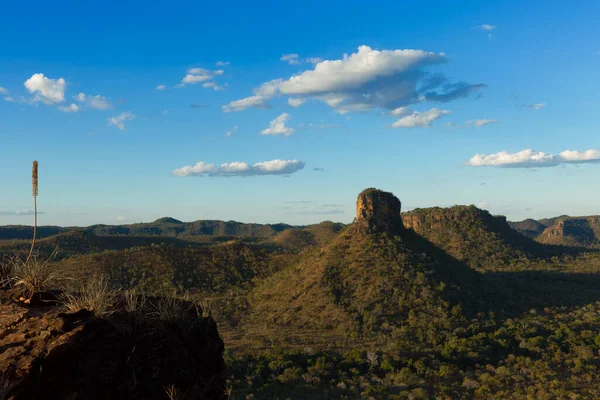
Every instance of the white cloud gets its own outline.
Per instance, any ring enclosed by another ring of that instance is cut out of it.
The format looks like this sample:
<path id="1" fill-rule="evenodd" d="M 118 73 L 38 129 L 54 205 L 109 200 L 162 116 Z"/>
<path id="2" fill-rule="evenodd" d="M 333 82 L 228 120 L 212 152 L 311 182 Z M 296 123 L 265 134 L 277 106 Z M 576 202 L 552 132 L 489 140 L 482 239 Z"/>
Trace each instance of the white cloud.
<path id="1" fill-rule="evenodd" d="M 72 97 L 81 104 L 85 104 L 89 108 L 100 110 L 105 110 L 112 109 L 112 105 L 109 100 L 105 97 L 100 95 L 90 96 L 92 95 L 87 95 L 83 93 L 79 93 Z"/>
<path id="2" fill-rule="evenodd" d="M 192 68 L 187 70 L 187 74 L 182 80 L 178 87 L 183 87 L 187 84 L 196 84 L 202 82 L 211 81 L 216 76 L 222 75 L 225 72 L 222 70 L 210 70 L 202 68 Z"/>
<path id="3" fill-rule="evenodd" d="M 480 119 L 478 120 L 470 120 L 466 122 L 466 126 L 469 127 L 482 127 L 490 124 L 494 124 L 498 122 L 497 120 L 485 119 Z"/>
<path id="4" fill-rule="evenodd" d="M 116 219 L 117 222 L 122 222 L 127 220 L 128 218 L 125 216 L 118 216 Z"/>
<path id="5" fill-rule="evenodd" d="M 280 60 L 288 62 L 291 65 L 297 65 L 301 63 L 301 62 L 299 59 L 299 55 L 295 53 L 291 54 L 285 54 L 281 56 Z"/>
<path id="6" fill-rule="evenodd" d="M 78 105 L 74 104 L 70 104 L 69 106 L 60 106 L 57 108 L 61 111 L 66 112 L 76 112 L 80 111 L 80 107 Z"/>
<path id="7" fill-rule="evenodd" d="M 4 100 L 8 102 L 15 102 L 15 99 L 13 97 L 7 96 L 9 97 L 4 97 Z"/>
<path id="8" fill-rule="evenodd" d="M 489 204 L 489 203 L 481 201 L 479 203 L 478 201 L 477 207 L 481 209 L 484 209 L 488 208 Z"/>
<path id="9" fill-rule="evenodd" d="M 290 98 L 288 99 L 288 103 L 291 107 L 295 107 L 295 108 L 300 106 L 306 102 L 306 99 L 300 98 Z"/>
<path id="10" fill-rule="evenodd" d="M 0 216 L 30 216 L 34 215 L 34 211 L 30 210 L 18 210 L 16 211 L 0 211 Z M 43 214 L 43 212 L 38 212 L 38 214 Z"/>
<path id="11" fill-rule="evenodd" d="M 527 149 L 516 153 L 509 153 L 505 151 L 488 155 L 481 154 L 475 155 L 466 163 L 471 166 L 487 166 L 504 167 L 523 168 L 546 167 L 551 167 L 563 164 L 571 164 L 596 163 L 600 162 L 600 151 L 592 149 L 585 151 L 577 151 L 567 150 L 562 152 L 557 155 Z"/>
<path id="12" fill-rule="evenodd" d="M 2 87 L 0 87 L 0 93 L 3 94 L 7 94 L 8 92 L 8 90 L 6 88 Z"/>
<path id="13" fill-rule="evenodd" d="M 319 57 L 308 57 L 310 58 L 306 58 L 305 61 L 308 62 L 306 63 L 317 64 L 323 61 L 323 59 Z"/>
<path id="14" fill-rule="evenodd" d="M 129 120 L 133 120 L 136 116 L 130 111 L 126 111 L 128 112 L 124 112 L 117 116 L 109 118 L 108 121 L 109 121 L 109 125 L 113 125 L 117 127 L 117 128 L 121 130 L 125 130 L 124 122 Z"/>
<path id="15" fill-rule="evenodd" d="M 159 84 L 156 88 L 156 90 L 162 91 L 166 89 L 166 85 L 162 84 L 160 86 Z"/>
<path id="16" fill-rule="evenodd" d="M 166 116 L 167 115 L 169 111 L 168 110 L 164 110 L 162 114 L 164 115 L 162 116 Z"/>
<path id="17" fill-rule="evenodd" d="M 291 135 L 294 131 L 294 129 L 289 127 L 285 126 L 285 123 L 290 119 L 290 115 L 286 113 L 283 113 L 269 123 L 269 127 L 259 132 L 263 135 L 282 135 L 287 136 Z"/>
<path id="18" fill-rule="evenodd" d="M 413 112 L 402 117 L 392 124 L 392 127 L 397 128 L 427 127 L 429 127 L 432 122 L 442 117 L 442 116 L 450 114 L 451 112 L 447 110 L 441 110 L 437 108 L 434 108 L 427 111 L 421 112 L 413 111 Z M 399 110 L 397 109 L 391 112 L 396 112 Z M 411 111 L 403 110 L 407 113 Z"/>
<path id="19" fill-rule="evenodd" d="M 546 104 L 542 102 L 543 103 L 529 104 L 523 105 L 526 107 L 531 108 L 535 110 L 540 110 L 546 107 Z"/>
<path id="20" fill-rule="evenodd" d="M 217 61 L 216 64 L 218 66 L 229 66 L 230 64 L 230 62 L 228 61 Z"/>
<path id="21" fill-rule="evenodd" d="M 444 53 L 435 53 L 418 50 L 375 50 L 367 46 L 360 46 L 357 52 L 337 60 L 327 60 L 319 62 L 313 68 L 292 76 L 288 80 L 276 79 L 265 83 L 254 90 L 254 96 L 232 102 L 223 107 L 223 111 L 239 111 L 252 107 L 268 107 L 268 101 L 279 94 L 294 97 L 311 98 L 324 102 L 341 113 L 353 111 L 366 111 L 376 107 L 390 110 L 425 101 L 448 102 L 458 98 L 462 98 L 485 87 L 484 83 L 472 85 L 464 82 L 451 82 L 442 74 L 428 72 L 426 68 L 447 62 L 448 58 Z"/>
<path id="22" fill-rule="evenodd" d="M 238 130 L 238 126 L 234 126 L 232 130 L 226 132 L 225 135 L 227 137 L 229 137 Z"/>
<path id="23" fill-rule="evenodd" d="M 304 162 L 296 160 L 279 160 L 274 160 L 256 163 L 252 166 L 244 162 L 238 162 L 224 163 L 217 167 L 215 164 L 209 164 L 205 162 L 199 162 L 193 166 L 184 166 L 173 171 L 173 175 L 181 177 L 190 176 L 202 176 L 219 177 L 242 176 L 275 175 L 282 175 L 291 174 L 302 170 L 305 166 Z"/>
<path id="24" fill-rule="evenodd" d="M 268 108 L 270 107 L 267 102 L 267 98 L 262 96 L 256 95 L 231 102 L 227 105 L 222 106 L 222 110 L 225 112 L 238 111 L 242 111 L 248 108 Z"/>
<path id="25" fill-rule="evenodd" d="M 497 120 L 487 119 L 479 119 L 477 120 L 469 120 L 467 121 L 463 124 L 458 124 L 451 122 L 444 124 L 445 126 L 459 128 L 473 128 L 471 127 L 477 128 L 492 124 L 494 124 L 498 122 Z"/>
<path id="26" fill-rule="evenodd" d="M 34 101 L 41 101 L 49 105 L 62 102 L 64 101 L 64 93 L 66 85 L 66 81 L 62 78 L 56 79 L 51 79 L 46 77 L 41 72 L 33 75 L 27 80 L 23 84 L 30 93 L 35 94 Z"/>
<path id="27" fill-rule="evenodd" d="M 207 82 L 202 85 L 202 86 L 207 88 L 211 88 L 216 91 L 219 91 L 225 89 L 222 87 L 217 85 L 216 83 L 211 81 L 212 82 Z"/>
<path id="28" fill-rule="evenodd" d="M 479 29 L 485 31 L 490 32 L 496 29 L 496 26 L 488 24 L 483 24 L 476 27 Z"/>

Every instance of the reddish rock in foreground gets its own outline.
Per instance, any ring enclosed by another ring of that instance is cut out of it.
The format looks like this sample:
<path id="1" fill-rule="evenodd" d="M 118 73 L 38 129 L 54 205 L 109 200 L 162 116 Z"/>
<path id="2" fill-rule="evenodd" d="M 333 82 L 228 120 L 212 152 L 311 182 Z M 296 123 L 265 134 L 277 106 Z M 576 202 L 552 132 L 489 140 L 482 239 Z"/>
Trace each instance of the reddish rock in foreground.
<path id="1" fill-rule="evenodd" d="M 10 293 L 0 290 L 0 397 L 14 400 L 57 399 L 168 399 L 165 388 L 173 386 L 183 399 L 225 399 L 225 366 L 223 358 L 224 345 L 213 319 L 190 314 L 171 323 L 132 313 L 120 312 L 111 316 L 110 320 L 96 317 L 86 310 L 71 314 L 63 314 L 53 306 L 26 308 L 10 299 Z"/>

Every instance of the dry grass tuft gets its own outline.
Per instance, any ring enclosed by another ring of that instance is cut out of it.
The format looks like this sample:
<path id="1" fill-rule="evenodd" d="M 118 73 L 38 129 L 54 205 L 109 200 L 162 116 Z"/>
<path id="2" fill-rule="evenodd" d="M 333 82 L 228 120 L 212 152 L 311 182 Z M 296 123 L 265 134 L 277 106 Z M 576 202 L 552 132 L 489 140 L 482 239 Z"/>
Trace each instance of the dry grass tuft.
<path id="1" fill-rule="evenodd" d="M 189 295 L 187 292 L 182 296 L 178 298 L 176 292 L 170 293 L 165 292 L 160 294 L 160 296 L 154 299 L 151 303 L 150 311 L 149 315 L 165 322 L 179 322 L 188 318 L 190 313 L 194 309 L 194 305 L 190 301 Z"/>
<path id="2" fill-rule="evenodd" d="M 187 394 L 187 393 L 181 391 L 175 387 L 176 386 L 172 384 L 170 385 L 169 385 L 164 388 L 165 392 L 170 400 L 182 400 L 186 398 Z"/>
<path id="3" fill-rule="evenodd" d="M 140 312 L 144 309 L 147 299 L 146 295 L 144 293 L 140 292 L 134 288 L 135 289 L 129 289 L 124 292 L 124 304 L 126 312 Z"/>
<path id="4" fill-rule="evenodd" d="M 115 310 L 115 305 L 117 297 L 117 290 L 112 289 L 106 276 L 96 275 L 84 282 L 78 281 L 73 291 L 66 291 L 59 297 L 59 301 L 65 309 L 71 312 L 75 312 L 84 309 L 91 311 L 98 317 L 105 317 L 111 315 Z"/>
<path id="5" fill-rule="evenodd" d="M 31 298 L 34 293 L 39 293 L 48 290 L 57 288 L 60 284 L 62 280 L 61 276 L 57 272 L 52 262 L 58 253 L 56 249 L 48 258 L 44 258 L 39 255 L 34 255 L 27 260 L 24 254 L 18 254 L 8 260 L 2 268 L 2 273 L 5 274 L 4 283 L 10 286 L 19 287 L 23 289 L 25 295 Z"/>

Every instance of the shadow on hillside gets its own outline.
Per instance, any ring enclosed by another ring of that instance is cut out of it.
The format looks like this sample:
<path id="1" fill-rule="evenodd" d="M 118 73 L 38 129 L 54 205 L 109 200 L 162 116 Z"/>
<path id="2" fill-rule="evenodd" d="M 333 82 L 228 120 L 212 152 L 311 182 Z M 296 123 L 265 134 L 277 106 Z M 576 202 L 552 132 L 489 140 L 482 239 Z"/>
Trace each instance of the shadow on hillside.
<path id="1" fill-rule="evenodd" d="M 547 271 L 512 271 L 508 272 L 489 272 L 482 275 L 480 281 L 488 304 L 492 311 L 504 313 L 509 316 L 520 314 L 535 308 L 539 310 L 548 307 L 569 307 L 582 306 L 593 302 L 600 301 L 600 274 L 594 273 L 582 273 Z"/>

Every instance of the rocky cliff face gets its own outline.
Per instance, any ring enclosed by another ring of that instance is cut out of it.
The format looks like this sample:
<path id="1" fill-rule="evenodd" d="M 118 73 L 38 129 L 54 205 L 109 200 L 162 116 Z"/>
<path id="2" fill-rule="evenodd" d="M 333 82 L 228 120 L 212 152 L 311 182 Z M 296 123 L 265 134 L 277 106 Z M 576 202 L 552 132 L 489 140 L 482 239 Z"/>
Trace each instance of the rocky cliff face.
<path id="1" fill-rule="evenodd" d="M 26 307 L 11 300 L 11 292 L 0 291 L 0 398 L 16 400 L 55 399 L 167 399 L 166 389 L 172 387 L 179 393 L 181 399 L 225 399 L 225 368 L 223 357 L 224 346 L 213 319 L 187 315 L 176 323 L 169 323 L 136 313 L 118 312 L 109 319 L 97 318 L 86 310 L 70 314 L 62 314 L 53 306 Z"/>
<path id="2" fill-rule="evenodd" d="M 402 219 L 400 215 L 401 209 L 401 201 L 391 193 L 372 188 L 362 191 L 358 196 L 356 210 L 356 224 L 374 232 L 383 232 L 392 233 L 402 228 Z"/>
<path id="3" fill-rule="evenodd" d="M 579 246 L 583 247 L 600 244 L 600 217 L 596 216 L 590 217 L 570 217 L 558 220 L 551 226 L 546 229 L 538 236 L 537 240 L 542 243 L 549 244 L 573 246 Z"/>

